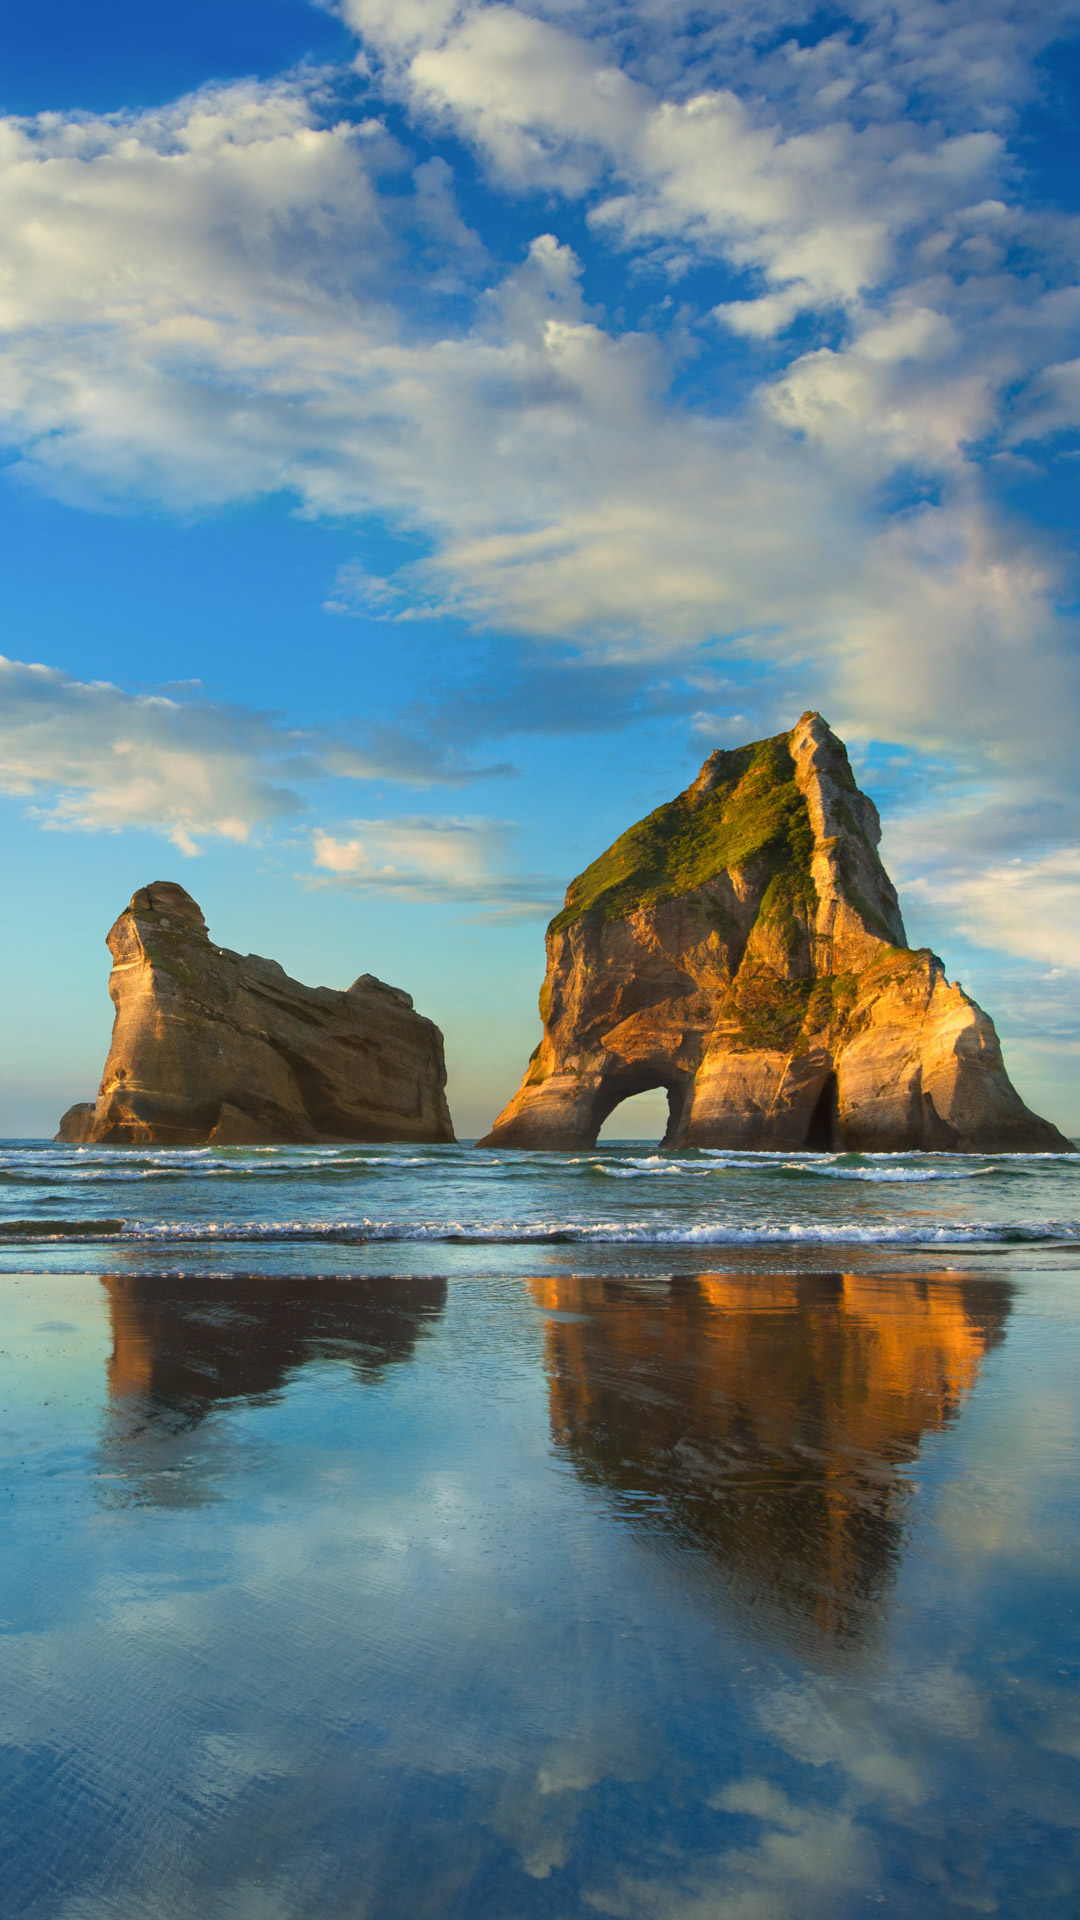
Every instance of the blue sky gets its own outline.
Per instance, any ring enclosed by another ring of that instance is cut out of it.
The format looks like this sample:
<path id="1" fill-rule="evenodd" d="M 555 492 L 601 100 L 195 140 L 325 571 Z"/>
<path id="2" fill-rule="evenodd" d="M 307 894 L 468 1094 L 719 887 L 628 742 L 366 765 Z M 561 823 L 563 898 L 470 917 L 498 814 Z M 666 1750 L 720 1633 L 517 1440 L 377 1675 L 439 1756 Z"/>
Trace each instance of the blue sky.
<path id="1" fill-rule="evenodd" d="M 3 953 L 0 1129 L 50 1132 L 63 1105 L 93 1092 L 109 1037 L 104 931 L 136 886 L 161 876 L 189 886 L 222 944 L 271 954 L 302 979 L 342 985 L 369 970 L 407 987 L 447 1032 L 452 1110 L 463 1136 L 482 1131 L 512 1090 L 537 1035 L 543 925 L 570 877 L 632 820 L 686 784 L 711 748 L 779 730 L 816 705 L 843 735 L 886 820 L 885 846 L 913 941 L 932 944 L 996 1017 L 1020 1090 L 1061 1125 L 1080 1133 L 1080 867 L 1075 533 L 1080 475 L 1080 173 L 1074 131 L 1080 72 L 1080 4 L 902 0 L 836 10 L 776 4 L 461 4 L 440 0 L 223 0 L 169 11 L 109 1 L 22 11 L 7 27 L 0 135 L 0 582 L 5 613 L 0 742 L 10 934 Z"/>

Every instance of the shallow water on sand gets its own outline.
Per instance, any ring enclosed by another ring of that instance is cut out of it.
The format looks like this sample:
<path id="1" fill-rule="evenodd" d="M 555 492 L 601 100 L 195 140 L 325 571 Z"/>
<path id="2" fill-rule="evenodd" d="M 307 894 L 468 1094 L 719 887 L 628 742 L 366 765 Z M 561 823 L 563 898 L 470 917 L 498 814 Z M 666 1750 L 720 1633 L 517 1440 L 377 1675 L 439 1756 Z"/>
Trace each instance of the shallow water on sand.
<path id="1" fill-rule="evenodd" d="M 410 1920 L 843 1920 L 863 1914 L 1075 1916 L 1080 1909 L 1079 1251 L 988 1242 L 947 1268 L 923 1252 L 887 1275 L 836 1258 L 828 1271 L 757 1271 L 770 1249 L 744 1245 L 739 1268 L 688 1250 L 626 1244 L 481 1246 L 333 1241 L 297 1250 L 277 1239 L 209 1245 L 148 1237 L 81 1245 L 52 1240 L 8 1251 L 0 1292 L 3 1561 L 0 1640 L 5 1912 L 43 1920 Z M 176 1192 L 138 1205 L 140 1220 L 164 1220 Z M 1036 1198 L 1065 1174 L 1018 1174 Z M 107 1193 L 141 1164 L 125 1155 Z"/>

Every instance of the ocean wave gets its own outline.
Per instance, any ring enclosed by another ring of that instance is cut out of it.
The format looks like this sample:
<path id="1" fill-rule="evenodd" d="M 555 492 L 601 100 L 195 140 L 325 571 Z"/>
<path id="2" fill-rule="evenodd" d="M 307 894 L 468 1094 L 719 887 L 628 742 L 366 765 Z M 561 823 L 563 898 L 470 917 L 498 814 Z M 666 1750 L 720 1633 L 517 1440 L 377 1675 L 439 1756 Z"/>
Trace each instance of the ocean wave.
<path id="1" fill-rule="evenodd" d="M 224 1225 L 98 1221 L 27 1221 L 0 1223 L 0 1237 L 101 1237 L 142 1244 L 384 1243 L 645 1245 L 654 1246 L 822 1245 L 943 1246 L 1080 1241 L 1080 1221 L 1050 1219 L 1015 1222 L 940 1222 L 936 1223 L 832 1221 L 675 1224 L 669 1221 L 540 1221 L 531 1223 L 458 1221 L 379 1221 L 366 1219 L 353 1222 L 274 1221 Z"/>
<path id="2" fill-rule="evenodd" d="M 73 1166 L 70 1155 L 0 1156 L 0 1188 L 80 1193 L 107 1188 L 206 1187 L 235 1185 L 239 1188 L 295 1186 L 298 1190 L 329 1189 L 405 1175 L 425 1182 L 451 1176 L 488 1185 L 532 1184 L 540 1175 L 546 1184 L 604 1181 L 685 1181 L 696 1186 L 737 1174 L 750 1181 L 786 1184 L 814 1179 L 874 1186 L 945 1184 L 974 1180 L 1024 1178 L 1043 1169 L 1080 1172 L 1080 1154 L 984 1156 L 766 1153 L 705 1149 L 690 1155 L 605 1153 L 558 1155 L 520 1152 L 506 1155 L 443 1147 L 409 1152 L 364 1149 L 235 1149 L 231 1157 L 210 1149 L 96 1149 L 92 1157 Z"/>
<path id="3" fill-rule="evenodd" d="M 63 1163 L 0 1165 L 0 1183 L 27 1186 L 78 1187 L 89 1184 L 138 1184 L 155 1181 L 207 1182 L 214 1181 L 260 1182 L 349 1180 L 359 1172 L 410 1169 L 438 1165 L 425 1156 L 351 1155 L 318 1161 L 300 1161 L 285 1158 L 248 1164 L 241 1160 L 212 1159 L 195 1162 L 156 1155 L 148 1164 L 129 1160 L 130 1149 L 112 1149 L 108 1158 L 74 1167 Z"/>
<path id="4" fill-rule="evenodd" d="M 857 1181 L 866 1184 L 918 1184 L 962 1181 L 992 1177 L 1004 1171 L 995 1164 L 944 1168 L 915 1166 L 856 1166 L 818 1158 L 806 1160 L 778 1155 L 775 1160 L 748 1168 L 744 1165 L 733 1167 L 727 1163 L 677 1162 L 628 1166 L 603 1162 L 594 1162 L 591 1170 L 605 1177 L 627 1180 L 660 1176 L 711 1177 L 732 1172 L 761 1174 L 771 1179 L 816 1178 Z"/>
<path id="5" fill-rule="evenodd" d="M 983 1179 L 999 1175 L 1003 1170 L 995 1165 L 970 1167 L 928 1168 L 907 1166 L 901 1167 L 859 1167 L 831 1164 L 791 1162 L 783 1170 L 813 1177 L 877 1184 L 918 1184 Z"/>

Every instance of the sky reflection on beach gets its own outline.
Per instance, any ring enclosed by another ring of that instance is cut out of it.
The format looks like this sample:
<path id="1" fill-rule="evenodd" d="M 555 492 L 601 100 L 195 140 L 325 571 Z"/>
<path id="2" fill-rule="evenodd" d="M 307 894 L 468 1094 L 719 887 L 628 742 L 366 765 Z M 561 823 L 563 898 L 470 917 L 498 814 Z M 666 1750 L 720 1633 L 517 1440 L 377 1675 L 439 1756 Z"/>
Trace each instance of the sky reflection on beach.
<path id="1" fill-rule="evenodd" d="M 528 1279 L 109 1274 L 4 1277 L 2 1296 L 4 1492 L 8 1518 L 0 1663 L 9 1898 L 28 1920 L 164 1920 L 597 1915 L 654 1920 L 795 1920 L 820 1914 L 1076 1913 L 1080 1814 L 1075 1389 L 1080 1343 L 1074 1275 L 687 1274 L 635 1280 L 555 1270 L 553 1262 Z"/>

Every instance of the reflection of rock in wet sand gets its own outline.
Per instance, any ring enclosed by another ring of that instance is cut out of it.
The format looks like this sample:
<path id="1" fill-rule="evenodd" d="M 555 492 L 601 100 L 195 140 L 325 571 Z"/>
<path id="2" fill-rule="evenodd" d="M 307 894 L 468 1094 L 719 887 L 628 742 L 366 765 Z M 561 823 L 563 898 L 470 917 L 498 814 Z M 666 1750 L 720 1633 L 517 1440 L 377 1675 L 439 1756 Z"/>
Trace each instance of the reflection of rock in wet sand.
<path id="1" fill-rule="evenodd" d="M 1002 1338 L 1010 1294 L 1000 1283 L 947 1277 L 912 1280 L 819 1274 L 779 1278 L 731 1275 L 674 1279 L 661 1290 L 638 1283 L 573 1278 L 535 1280 L 532 1291 L 544 1309 L 583 1317 L 547 1322 L 552 1434 L 583 1478 L 619 1493 L 622 1510 L 648 1529 L 705 1552 L 735 1592 L 787 1635 L 838 1648 L 855 1645 L 871 1628 L 898 1560 L 909 1490 L 902 1468 L 914 1459 L 924 1435 L 946 1426 L 973 1385 L 984 1354 Z"/>
<path id="2" fill-rule="evenodd" d="M 126 1495 L 184 1502 L 205 1497 L 206 1443 L 192 1451 L 192 1434 L 216 1407 L 273 1396 L 305 1365 L 321 1361 L 345 1362 L 359 1380 L 374 1380 L 388 1365 L 410 1359 L 418 1338 L 429 1332 L 445 1306 L 446 1280 L 420 1277 L 278 1277 L 247 1274 L 208 1278 L 106 1274 L 114 1346 L 107 1367 L 110 1419 L 105 1442 L 106 1470 L 128 1485 Z"/>

